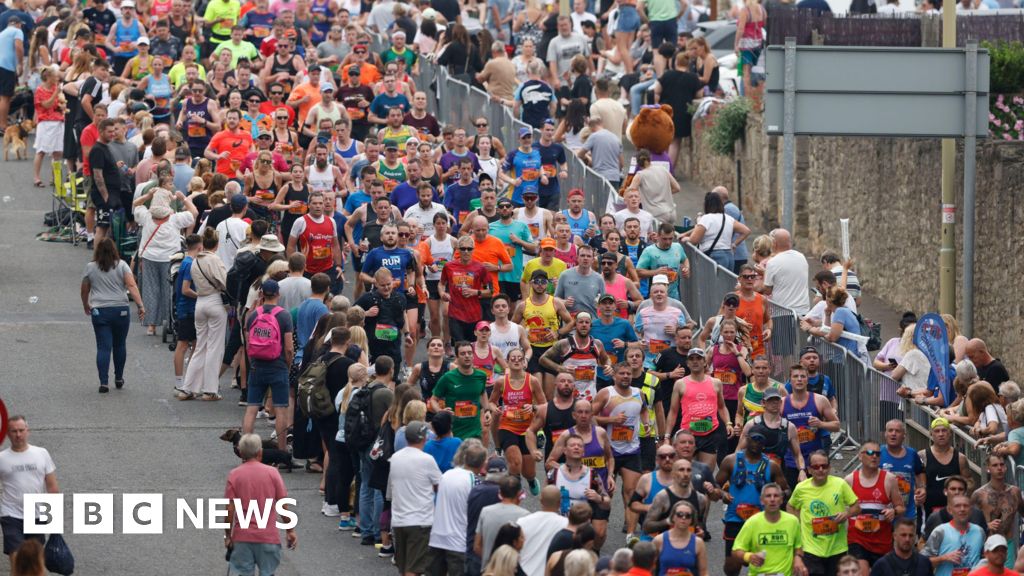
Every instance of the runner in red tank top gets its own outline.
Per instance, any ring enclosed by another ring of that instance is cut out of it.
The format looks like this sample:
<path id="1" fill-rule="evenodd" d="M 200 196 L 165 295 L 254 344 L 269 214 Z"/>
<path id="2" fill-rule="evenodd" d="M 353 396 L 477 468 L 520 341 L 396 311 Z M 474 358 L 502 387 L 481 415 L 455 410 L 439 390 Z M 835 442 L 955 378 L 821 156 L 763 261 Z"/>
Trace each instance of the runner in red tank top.
<path id="1" fill-rule="evenodd" d="M 867 574 L 874 563 L 893 548 L 892 529 L 892 522 L 904 513 L 905 505 L 898 486 L 897 477 L 880 469 L 881 449 L 877 442 L 867 441 L 861 447 L 859 456 L 862 467 L 844 478 L 859 500 L 861 513 L 849 518 L 848 535 L 849 553 L 858 559 L 863 574 Z"/>
<path id="2" fill-rule="evenodd" d="M 755 284 L 759 277 L 756 268 L 750 264 L 746 264 L 741 267 L 739 279 L 740 290 L 738 291 L 739 303 L 736 313 L 737 317 L 743 319 L 750 327 L 749 336 L 752 359 L 762 355 L 766 355 L 768 341 L 771 337 L 772 325 L 772 320 L 765 297 L 754 290 Z"/>
<path id="3" fill-rule="evenodd" d="M 503 378 L 496 380 L 491 396 L 492 404 L 501 406 L 501 414 L 497 428 L 496 443 L 502 450 L 508 464 L 509 474 L 516 476 L 521 474 L 526 478 L 531 492 L 535 495 L 539 494 L 540 486 L 535 477 L 535 459 L 530 457 L 525 438 L 538 407 L 546 403 L 539 377 L 526 373 L 525 353 L 519 348 L 512 348 L 508 353 L 506 359 L 508 366 Z"/>
<path id="4" fill-rule="evenodd" d="M 330 270 L 341 267 L 342 256 L 336 228 L 334 220 L 324 214 L 324 197 L 320 194 L 310 194 L 308 201 L 309 212 L 293 224 L 287 243 L 288 254 L 292 253 L 299 248 L 306 257 L 306 273 L 310 275 L 322 272 L 330 274 Z"/>

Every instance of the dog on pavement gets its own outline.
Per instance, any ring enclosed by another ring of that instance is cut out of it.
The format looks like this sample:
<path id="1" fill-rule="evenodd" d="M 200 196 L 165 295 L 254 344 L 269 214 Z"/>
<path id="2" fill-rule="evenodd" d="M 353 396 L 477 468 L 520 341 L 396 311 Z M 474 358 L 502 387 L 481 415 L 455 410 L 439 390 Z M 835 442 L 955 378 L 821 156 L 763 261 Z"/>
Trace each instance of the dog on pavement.
<path id="1" fill-rule="evenodd" d="M 294 468 L 299 467 L 293 462 L 290 452 L 279 449 L 274 441 L 263 439 L 262 444 L 262 463 L 279 468 L 290 473 Z M 237 456 L 241 457 L 238 450 L 238 444 L 242 435 L 239 429 L 232 428 L 225 431 L 220 437 L 221 440 L 232 443 L 234 452 Z"/>
<path id="2" fill-rule="evenodd" d="M 27 145 L 25 140 L 34 127 L 33 121 L 29 119 L 25 119 L 16 124 L 12 124 L 5 130 L 3 138 L 3 144 L 4 148 L 3 155 L 4 161 L 8 161 L 10 155 L 14 155 L 16 159 L 21 160 L 27 159 Z"/>

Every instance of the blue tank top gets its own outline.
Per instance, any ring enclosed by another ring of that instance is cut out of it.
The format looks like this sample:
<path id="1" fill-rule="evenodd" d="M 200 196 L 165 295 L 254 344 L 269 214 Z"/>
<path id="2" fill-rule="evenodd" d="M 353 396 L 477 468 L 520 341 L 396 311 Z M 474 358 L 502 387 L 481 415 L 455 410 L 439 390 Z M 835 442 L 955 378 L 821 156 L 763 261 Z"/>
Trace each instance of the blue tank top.
<path id="1" fill-rule="evenodd" d="M 152 97 L 154 101 L 154 106 L 151 111 L 155 119 L 159 120 L 168 118 L 171 114 L 170 101 L 173 93 L 169 79 L 166 74 L 162 74 L 159 79 L 152 75 L 149 76 L 146 89 L 146 94 Z"/>
<path id="2" fill-rule="evenodd" d="M 336 141 L 334 145 L 335 152 L 348 163 L 351 164 L 352 159 L 358 155 L 358 142 L 354 139 L 352 139 L 349 146 L 344 149 L 339 148 Z"/>
<path id="3" fill-rule="evenodd" d="M 596 426 L 592 426 L 591 441 L 585 444 L 584 453 L 582 460 L 583 464 L 592 469 L 598 472 L 607 487 L 608 470 L 607 463 L 605 459 L 605 452 L 598 439 L 598 434 Z M 574 425 L 570 431 L 573 433 L 579 434 Z"/>
<path id="4" fill-rule="evenodd" d="M 750 461 L 747 457 L 745 452 L 738 452 L 729 483 L 729 492 L 732 497 L 732 501 L 728 506 L 724 516 L 724 523 L 741 523 L 762 510 L 760 502 L 760 493 L 763 486 L 771 481 L 771 466 L 770 461 L 763 453 L 759 461 Z"/>
<path id="5" fill-rule="evenodd" d="M 587 210 L 583 210 L 581 217 L 577 218 L 572 217 L 569 209 L 563 209 L 562 214 L 566 216 L 569 225 L 573 234 L 582 238 L 590 224 L 589 213 Z"/>
<path id="6" fill-rule="evenodd" d="M 806 463 L 809 453 L 822 448 L 822 432 L 821 428 L 813 429 L 808 426 L 808 420 L 812 417 L 821 418 L 813 394 L 812 394 L 804 407 L 797 409 L 792 404 L 792 395 L 787 395 L 784 401 L 783 416 L 797 428 L 797 437 L 800 443 L 800 449 Z M 786 467 L 795 468 L 797 464 L 794 455 L 787 452 L 785 458 Z"/>
<path id="7" fill-rule="evenodd" d="M 658 563 L 659 569 L 658 576 L 680 575 L 684 574 L 679 569 L 684 569 L 691 575 L 696 574 L 697 570 L 696 541 L 696 536 L 692 534 L 687 545 L 681 548 L 674 547 L 667 531 L 663 536 L 663 544 Z"/>
<path id="8" fill-rule="evenodd" d="M 325 16 L 324 21 L 315 21 L 313 27 L 318 31 L 321 36 L 326 37 L 332 24 L 331 20 L 332 20 L 330 11 L 329 0 L 319 3 L 315 0 L 311 3 L 310 10 L 312 14 L 321 14 Z"/>
<path id="9" fill-rule="evenodd" d="M 117 23 L 116 38 L 115 38 L 118 48 L 122 43 L 135 42 L 140 38 L 139 23 L 138 18 L 133 18 L 132 26 L 127 26 L 122 18 L 118 18 Z M 128 51 L 116 51 L 115 55 L 119 57 L 124 57 L 129 58 L 138 54 L 138 50 L 132 50 Z"/>
<path id="10" fill-rule="evenodd" d="M 916 474 L 924 471 L 916 450 L 906 447 L 903 456 L 899 458 L 893 457 L 887 447 L 883 446 L 881 455 L 880 464 L 881 469 L 896 476 L 899 489 L 905 500 L 905 517 L 911 519 L 916 518 L 916 504 L 913 495 L 916 486 Z"/>
<path id="11" fill-rule="evenodd" d="M 649 506 L 653 501 L 654 497 L 665 488 L 658 480 L 656 471 L 651 473 L 651 486 L 648 495 L 644 498 L 643 503 Z M 651 541 L 653 538 L 645 532 L 640 534 L 640 541 Z"/>

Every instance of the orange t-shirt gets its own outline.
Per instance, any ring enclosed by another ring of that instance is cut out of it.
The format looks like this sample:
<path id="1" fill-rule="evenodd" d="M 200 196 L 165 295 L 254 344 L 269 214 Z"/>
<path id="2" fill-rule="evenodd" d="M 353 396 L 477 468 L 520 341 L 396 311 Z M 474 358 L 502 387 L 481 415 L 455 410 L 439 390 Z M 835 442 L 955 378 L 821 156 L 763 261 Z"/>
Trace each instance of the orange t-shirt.
<path id="1" fill-rule="evenodd" d="M 240 167 L 249 153 L 253 143 L 250 133 L 240 129 L 236 133 L 225 130 L 214 135 L 209 144 L 209 148 L 218 154 L 229 152 L 229 159 L 218 159 L 216 165 L 216 171 L 232 178 L 236 178 L 236 172 Z"/>
<path id="2" fill-rule="evenodd" d="M 482 263 L 501 264 L 512 263 L 507 250 L 503 242 L 495 236 L 488 235 L 482 243 L 474 239 L 474 248 L 472 259 Z M 498 271 L 490 272 L 492 288 L 496 290 L 499 286 Z"/>
<path id="3" fill-rule="evenodd" d="M 321 99 L 319 86 L 314 86 L 308 82 L 295 86 L 287 101 L 291 102 L 309 95 L 309 100 L 298 106 L 298 117 L 300 129 L 305 124 L 306 118 L 308 113 L 312 107 L 320 103 Z"/>
<path id="4" fill-rule="evenodd" d="M 360 84 L 372 88 L 374 84 L 382 79 L 382 76 L 374 64 L 367 63 L 359 64 L 360 72 Z M 351 63 L 342 67 L 342 79 L 344 84 L 348 84 L 349 75 L 348 74 L 348 68 L 353 64 Z"/>

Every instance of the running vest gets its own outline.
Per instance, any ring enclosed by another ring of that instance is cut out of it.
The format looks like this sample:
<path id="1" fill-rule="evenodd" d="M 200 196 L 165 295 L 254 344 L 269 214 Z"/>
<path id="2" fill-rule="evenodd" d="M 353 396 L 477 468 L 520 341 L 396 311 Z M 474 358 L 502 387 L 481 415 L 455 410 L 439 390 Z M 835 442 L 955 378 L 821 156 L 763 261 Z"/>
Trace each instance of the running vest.
<path id="1" fill-rule="evenodd" d="M 186 116 L 185 121 L 185 136 L 187 144 L 191 150 L 204 150 L 208 145 L 212 137 L 207 127 L 206 123 L 211 121 L 212 117 L 208 108 L 209 100 L 205 98 L 202 102 L 198 104 L 194 103 L 192 99 L 188 97 L 185 101 L 184 107 Z M 199 118 L 203 120 L 203 123 L 194 123 L 189 120 L 193 118 Z"/>
<path id="2" fill-rule="evenodd" d="M 640 453 L 640 442 L 639 435 L 642 411 L 644 407 L 644 402 L 639 389 L 634 387 L 630 387 L 628 396 L 622 396 L 614 386 L 609 388 L 609 399 L 602 412 L 603 417 L 616 417 L 620 414 L 626 414 L 626 421 L 622 424 L 607 424 L 607 431 L 614 456 L 626 456 Z"/>
<path id="3" fill-rule="evenodd" d="M 651 472 L 651 480 L 650 489 L 647 495 L 643 500 L 643 504 L 648 505 L 652 504 L 657 494 L 664 490 L 668 484 L 662 484 L 658 479 L 657 474 L 657 470 Z M 641 541 L 651 541 L 653 538 L 645 532 L 641 531 L 639 537 Z M 639 525 L 642 526 L 646 516 L 646 512 L 639 516 Z"/>
<path id="4" fill-rule="evenodd" d="M 698 572 L 698 563 L 696 553 L 696 542 L 697 536 L 692 533 L 686 546 L 678 548 L 673 545 L 668 531 L 663 533 L 662 548 L 658 560 L 658 576 L 691 576 Z"/>
<path id="5" fill-rule="evenodd" d="M 289 80 L 286 80 L 280 83 L 283 87 L 286 94 L 291 92 L 293 88 L 292 80 L 296 77 L 298 71 L 294 65 L 294 55 L 289 55 L 285 63 L 280 63 L 276 54 L 272 58 L 272 63 L 269 75 L 273 76 L 282 72 L 287 72 Z"/>
<path id="6" fill-rule="evenodd" d="M 924 509 L 926 515 L 947 505 L 947 499 L 943 492 L 944 483 L 947 478 L 954 475 L 960 475 L 959 462 L 959 452 L 953 448 L 953 454 L 948 464 L 942 464 L 933 454 L 932 449 L 928 447 L 925 451 L 926 457 L 925 461 L 926 495 Z"/>
<path id="7" fill-rule="evenodd" d="M 735 462 L 729 482 L 729 492 L 732 497 L 724 516 L 724 523 L 742 523 L 763 509 L 760 499 L 761 488 L 771 481 L 771 469 L 770 460 L 763 453 L 759 460 L 753 461 L 749 460 L 745 451 L 735 453 Z"/>
<path id="8" fill-rule="evenodd" d="M 349 146 L 343 149 L 339 147 L 336 141 L 334 147 L 336 153 L 351 167 L 355 158 L 359 154 L 358 149 L 358 143 L 355 139 L 351 139 Z"/>
<path id="9" fill-rule="evenodd" d="M 277 197 L 277 188 L 276 181 L 272 175 L 269 185 L 264 186 L 259 183 L 259 174 L 253 173 L 253 186 L 252 195 L 253 201 L 249 204 L 257 218 L 262 220 L 271 221 L 271 214 L 268 205 Z"/>
<path id="10" fill-rule="evenodd" d="M 122 18 L 118 18 L 115 38 L 116 46 L 121 50 L 115 50 L 114 55 L 121 58 L 129 58 L 138 54 L 138 50 L 125 50 L 129 44 L 138 40 L 141 36 L 139 22 L 138 18 L 132 18 L 132 23 L 129 27 Z"/>
<path id="11" fill-rule="evenodd" d="M 406 125 L 402 125 L 397 129 L 393 129 L 389 126 L 384 127 L 380 136 L 380 141 L 395 140 L 398 145 L 400 153 L 404 153 L 406 149 L 406 142 L 416 134 L 412 128 Z"/>
<path id="12" fill-rule="evenodd" d="M 751 358 L 766 354 L 766 348 L 764 338 L 764 296 L 755 292 L 753 300 L 748 301 L 741 297 L 739 299 L 739 306 L 736 311 L 736 315 L 747 323 L 750 328 L 749 333 L 749 337 L 751 352 Z"/>
<path id="13" fill-rule="evenodd" d="M 800 445 L 800 449 L 806 463 L 809 453 L 822 448 L 821 429 L 809 428 L 808 421 L 810 417 L 822 418 L 816 405 L 815 396 L 811 393 L 805 405 L 799 408 L 795 407 L 792 402 L 793 395 L 787 395 L 784 400 L 783 415 L 797 427 L 797 437 Z M 796 468 L 797 464 L 794 455 L 787 453 L 785 459 L 785 465 L 790 468 Z"/>
<path id="14" fill-rule="evenodd" d="M 590 504 L 585 495 L 586 490 L 591 489 L 593 482 L 593 470 L 584 465 L 583 469 L 583 473 L 579 479 L 575 480 L 569 479 L 566 473 L 566 465 L 562 464 L 555 472 L 554 477 L 554 484 L 559 490 L 562 495 L 563 502 L 560 511 L 563 516 L 567 515 L 571 505 L 577 503 L 585 503 Z"/>
<path id="15" fill-rule="evenodd" d="M 512 389 L 510 374 L 505 374 L 502 392 L 502 413 L 498 430 L 504 430 L 516 435 L 524 435 L 528 430 L 533 418 L 533 410 L 524 410 L 524 406 L 533 404 L 533 393 L 530 380 L 530 375 L 527 373 L 520 389 Z"/>
<path id="16" fill-rule="evenodd" d="M 696 436 L 708 436 L 719 427 L 717 394 L 710 376 L 705 375 L 704 379 L 698 382 L 687 376 L 683 379 L 686 386 L 686 390 L 680 402 L 681 423 L 679 427 L 689 430 Z"/>
<path id="17" fill-rule="evenodd" d="M 756 416 L 764 413 L 763 400 L 764 392 L 756 390 L 753 381 L 749 381 L 743 389 L 741 400 L 744 408 L 744 424 Z"/>
<path id="18" fill-rule="evenodd" d="M 789 437 L 788 439 L 789 421 L 783 416 L 778 428 L 769 427 L 764 420 L 763 413 L 754 417 L 749 433 L 758 432 L 762 434 L 766 439 L 762 448 L 763 454 L 782 468 L 789 450 Z"/>
<path id="19" fill-rule="evenodd" d="M 597 393 L 596 385 L 598 365 L 598 353 L 594 338 L 589 336 L 587 345 L 581 348 L 575 334 L 570 334 L 567 340 L 569 344 L 569 350 L 558 363 L 571 368 L 575 379 L 575 396 L 592 402 Z"/>
<path id="20" fill-rule="evenodd" d="M 545 295 L 545 302 L 539 305 L 533 303 L 532 295 L 524 299 L 524 307 L 522 323 L 527 330 L 528 341 L 534 348 L 549 348 L 557 341 L 557 333 L 560 323 L 558 315 L 555 309 L 553 296 Z M 556 335 L 554 339 L 548 341 L 544 340 L 547 335 L 548 328 Z"/>
<path id="21" fill-rule="evenodd" d="M 476 345 L 474 343 L 473 350 L 473 367 L 482 371 L 486 374 L 486 384 L 489 389 L 493 384 L 495 364 L 493 349 L 488 345 L 486 357 L 478 357 Z"/>
<path id="22" fill-rule="evenodd" d="M 879 470 L 875 483 L 868 488 L 861 483 L 861 471 L 856 469 L 853 473 L 853 482 L 852 489 L 860 503 L 861 513 L 848 519 L 848 542 L 857 544 L 871 553 L 882 556 L 892 550 L 893 543 L 892 536 L 892 522 L 886 522 L 880 518 L 886 509 L 892 505 L 890 498 L 885 489 L 886 471 Z"/>
<path id="23" fill-rule="evenodd" d="M 544 213 L 539 207 L 534 216 L 527 216 L 524 208 L 518 211 L 515 219 L 526 224 L 533 238 L 537 240 L 545 238 L 547 234 L 545 227 Z M 528 255 L 524 254 L 524 263 L 529 261 L 539 256 Z"/>
<path id="24" fill-rule="evenodd" d="M 432 396 L 432 392 L 441 376 L 450 370 L 450 365 L 447 359 L 442 359 L 441 369 L 437 372 L 430 371 L 429 361 L 423 361 L 420 365 L 420 373 L 418 382 L 423 398 L 428 401 Z"/>
<path id="25" fill-rule="evenodd" d="M 733 354 L 725 354 L 721 352 L 721 343 L 713 346 L 709 361 L 712 376 L 722 383 L 723 399 L 728 400 L 738 400 L 739 390 L 743 382 L 744 376 L 737 356 Z"/>
<path id="26" fill-rule="evenodd" d="M 363 239 L 367 241 L 370 249 L 382 246 L 383 245 L 380 237 L 382 228 L 386 224 L 394 222 L 393 214 L 389 215 L 388 220 L 383 222 L 379 221 L 376 212 L 368 207 L 363 227 Z"/>
<path id="27" fill-rule="evenodd" d="M 406 180 L 406 172 L 405 165 L 399 161 L 396 167 L 388 167 L 382 158 L 377 165 L 378 176 L 384 181 L 384 190 L 389 194 L 393 191 L 396 186 Z"/>
<path id="28" fill-rule="evenodd" d="M 597 472 L 606 486 L 609 472 L 605 458 L 605 452 L 599 441 L 596 425 L 592 425 L 590 441 L 585 443 L 582 461 L 584 465 Z M 570 433 L 574 433 L 584 437 L 584 435 L 579 433 L 575 425 L 569 429 Z"/>
<path id="29" fill-rule="evenodd" d="M 624 319 L 628 319 L 628 300 L 627 295 L 626 279 L 622 274 L 616 273 L 615 279 L 611 282 L 605 281 L 605 288 L 607 293 L 615 297 L 617 306 L 617 315 Z"/>
<path id="30" fill-rule="evenodd" d="M 320 223 L 315 222 L 311 216 L 307 214 L 302 217 L 305 221 L 305 228 L 299 238 L 306 258 L 306 271 L 312 274 L 325 272 L 334 266 L 332 248 L 336 233 L 333 219 L 324 216 Z"/>
<path id="31" fill-rule="evenodd" d="M 520 326 L 509 321 L 507 330 L 503 332 L 499 330 L 496 322 L 490 322 L 491 336 L 490 343 L 498 349 L 503 359 L 507 359 L 508 353 L 513 349 L 520 348 Z"/>
<path id="32" fill-rule="evenodd" d="M 311 191 L 324 193 L 335 190 L 335 183 L 334 166 L 328 163 L 324 170 L 320 170 L 315 163 L 309 166 L 309 174 L 307 178 L 308 185 Z"/>
<path id="33" fill-rule="evenodd" d="M 559 436 L 574 426 L 574 419 L 572 414 L 574 407 L 574 402 L 567 409 L 558 409 L 553 400 L 547 402 L 546 416 L 543 431 L 546 440 L 545 447 L 545 458 L 549 455 L 554 444 Z"/>
<path id="34" fill-rule="evenodd" d="M 585 233 L 590 225 L 589 211 L 583 210 L 579 218 L 573 218 L 569 209 L 564 209 L 560 212 L 565 216 L 573 234 L 583 239 Z"/>
<path id="35" fill-rule="evenodd" d="M 452 237 L 449 236 L 442 240 L 438 240 L 435 235 L 430 235 L 427 240 L 430 252 L 437 270 L 436 272 L 432 272 L 428 269 L 425 276 L 426 281 L 439 281 L 444 266 L 447 262 L 451 261 L 454 256 L 454 249 L 452 245 Z"/>
<path id="36" fill-rule="evenodd" d="M 569 269 L 577 265 L 577 250 L 575 244 L 570 242 L 568 250 L 561 250 L 556 246 L 554 250 L 554 257 L 564 262 Z"/>

